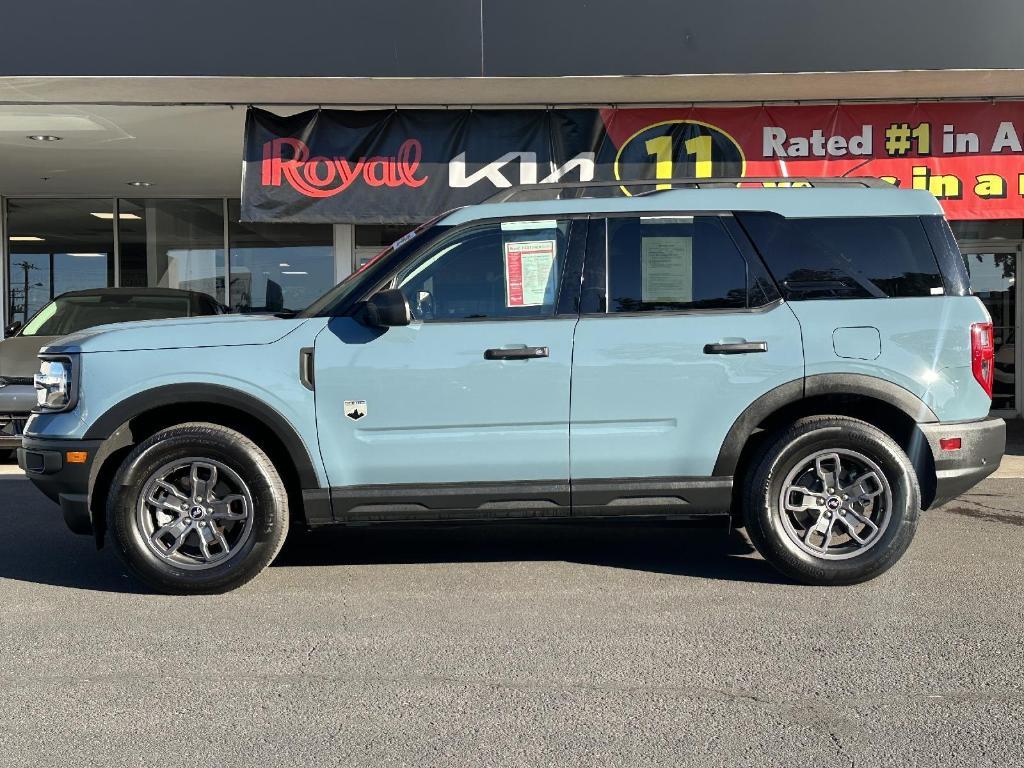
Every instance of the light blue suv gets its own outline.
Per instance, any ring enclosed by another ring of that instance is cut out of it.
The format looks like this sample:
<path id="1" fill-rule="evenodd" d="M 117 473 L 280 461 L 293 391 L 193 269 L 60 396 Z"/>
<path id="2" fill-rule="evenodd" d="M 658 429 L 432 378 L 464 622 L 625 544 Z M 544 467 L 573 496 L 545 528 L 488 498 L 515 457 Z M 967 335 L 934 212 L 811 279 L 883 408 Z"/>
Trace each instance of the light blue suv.
<path id="1" fill-rule="evenodd" d="M 994 342 L 989 315 L 970 290 L 963 258 L 933 196 L 868 180 L 798 182 L 792 187 L 688 181 L 663 189 L 633 187 L 633 196 L 608 196 L 608 184 L 546 186 L 505 192 L 501 201 L 455 210 L 423 226 L 294 317 L 233 316 L 100 327 L 64 338 L 42 350 L 37 409 L 26 428 L 18 463 L 61 508 L 71 530 L 111 541 L 130 568 L 157 590 L 182 593 L 227 591 L 253 578 L 275 558 L 291 525 L 543 518 L 687 518 L 730 515 L 768 561 L 790 577 L 811 584 L 850 584 L 871 578 L 891 567 L 911 543 L 920 512 L 965 491 L 998 468 L 1005 444 L 1005 423 L 990 416 Z"/>

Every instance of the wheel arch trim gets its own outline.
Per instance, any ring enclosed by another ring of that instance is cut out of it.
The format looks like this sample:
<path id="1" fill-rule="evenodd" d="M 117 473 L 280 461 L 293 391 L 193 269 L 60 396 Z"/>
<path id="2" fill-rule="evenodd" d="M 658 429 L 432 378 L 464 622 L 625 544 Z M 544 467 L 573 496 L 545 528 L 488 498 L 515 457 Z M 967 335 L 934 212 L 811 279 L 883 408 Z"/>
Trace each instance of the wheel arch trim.
<path id="1" fill-rule="evenodd" d="M 770 390 L 752 402 L 737 418 L 727 433 L 719 452 L 713 472 L 714 475 L 733 475 L 737 468 L 740 457 L 747 442 L 757 425 L 779 410 L 801 400 L 827 394 L 838 395 L 856 395 L 870 397 L 884 402 L 898 409 L 917 423 L 935 423 L 940 421 L 933 410 L 916 395 L 905 388 L 890 381 L 865 374 L 837 373 L 833 374 L 816 374 L 784 383 Z"/>
<path id="2" fill-rule="evenodd" d="M 313 489 L 320 487 L 319 477 L 308 448 L 291 422 L 271 406 L 252 395 L 223 385 L 199 383 L 163 385 L 136 393 L 108 409 L 89 426 L 83 439 L 106 440 L 125 424 L 146 413 L 167 406 L 181 404 L 207 404 L 229 407 L 241 412 L 258 422 L 281 440 L 294 463 L 302 488 Z"/>

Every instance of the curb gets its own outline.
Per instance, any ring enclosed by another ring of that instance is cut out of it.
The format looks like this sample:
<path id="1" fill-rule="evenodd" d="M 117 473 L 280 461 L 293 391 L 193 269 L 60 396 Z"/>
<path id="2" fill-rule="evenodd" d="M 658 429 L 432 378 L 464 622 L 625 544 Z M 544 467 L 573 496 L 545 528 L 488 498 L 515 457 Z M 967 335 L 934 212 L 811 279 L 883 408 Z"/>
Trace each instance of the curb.
<path id="1" fill-rule="evenodd" d="M 1024 455 L 1005 455 L 1002 460 L 998 469 L 991 476 L 991 478 L 998 479 L 1005 479 L 1024 478 Z"/>

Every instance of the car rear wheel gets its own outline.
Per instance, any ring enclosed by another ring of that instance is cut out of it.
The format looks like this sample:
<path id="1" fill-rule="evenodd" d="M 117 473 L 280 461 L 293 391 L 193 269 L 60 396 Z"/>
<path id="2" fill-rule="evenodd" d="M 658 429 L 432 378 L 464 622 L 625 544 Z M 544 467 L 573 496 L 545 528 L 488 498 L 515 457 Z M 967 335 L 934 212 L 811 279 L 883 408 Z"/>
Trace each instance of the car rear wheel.
<path id="1" fill-rule="evenodd" d="M 108 506 L 108 522 L 118 553 L 134 573 L 156 590 L 176 594 L 216 593 L 236 588 L 258 575 L 277 555 L 289 530 L 287 496 L 281 479 L 264 452 L 256 444 L 235 431 L 214 424 L 190 423 L 165 429 L 141 443 L 128 455 L 114 480 Z"/>
<path id="2" fill-rule="evenodd" d="M 801 582 L 818 585 L 854 584 L 874 578 L 894 565 L 907 549 L 914 535 L 920 509 L 920 492 L 917 477 L 908 457 L 896 442 L 872 425 L 848 417 L 818 416 L 799 420 L 768 444 L 747 482 L 744 510 L 747 530 L 753 544 L 769 563 L 786 575 Z"/>

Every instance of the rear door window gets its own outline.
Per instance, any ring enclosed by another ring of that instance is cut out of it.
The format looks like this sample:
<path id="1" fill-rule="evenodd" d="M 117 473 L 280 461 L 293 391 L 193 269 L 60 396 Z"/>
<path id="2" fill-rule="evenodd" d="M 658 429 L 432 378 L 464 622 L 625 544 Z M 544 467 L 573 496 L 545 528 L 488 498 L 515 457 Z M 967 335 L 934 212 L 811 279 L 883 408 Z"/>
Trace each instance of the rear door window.
<path id="1" fill-rule="evenodd" d="M 788 300 L 909 297 L 945 294 L 943 279 L 925 229 L 918 217 L 864 217 L 791 219 L 768 213 L 738 213 L 737 218 L 747 231 Z"/>
<path id="2" fill-rule="evenodd" d="M 746 264 L 716 216 L 647 216 L 635 218 L 615 218 L 608 221 L 608 261 L 609 307 L 611 312 L 675 311 L 701 309 L 743 308 L 747 306 Z"/>
<path id="3" fill-rule="evenodd" d="M 766 294 L 759 276 L 765 274 L 759 264 L 751 265 L 729 231 L 737 226 L 725 215 L 689 215 L 681 213 L 607 218 L 605 232 L 592 233 L 588 240 L 587 266 L 583 278 L 582 311 L 587 314 L 597 312 L 622 313 L 675 312 L 710 310 L 739 310 L 761 306 L 778 297 Z M 746 250 L 756 263 L 757 258 L 746 243 Z M 745 235 L 738 229 L 737 233 L 745 242 Z"/>

